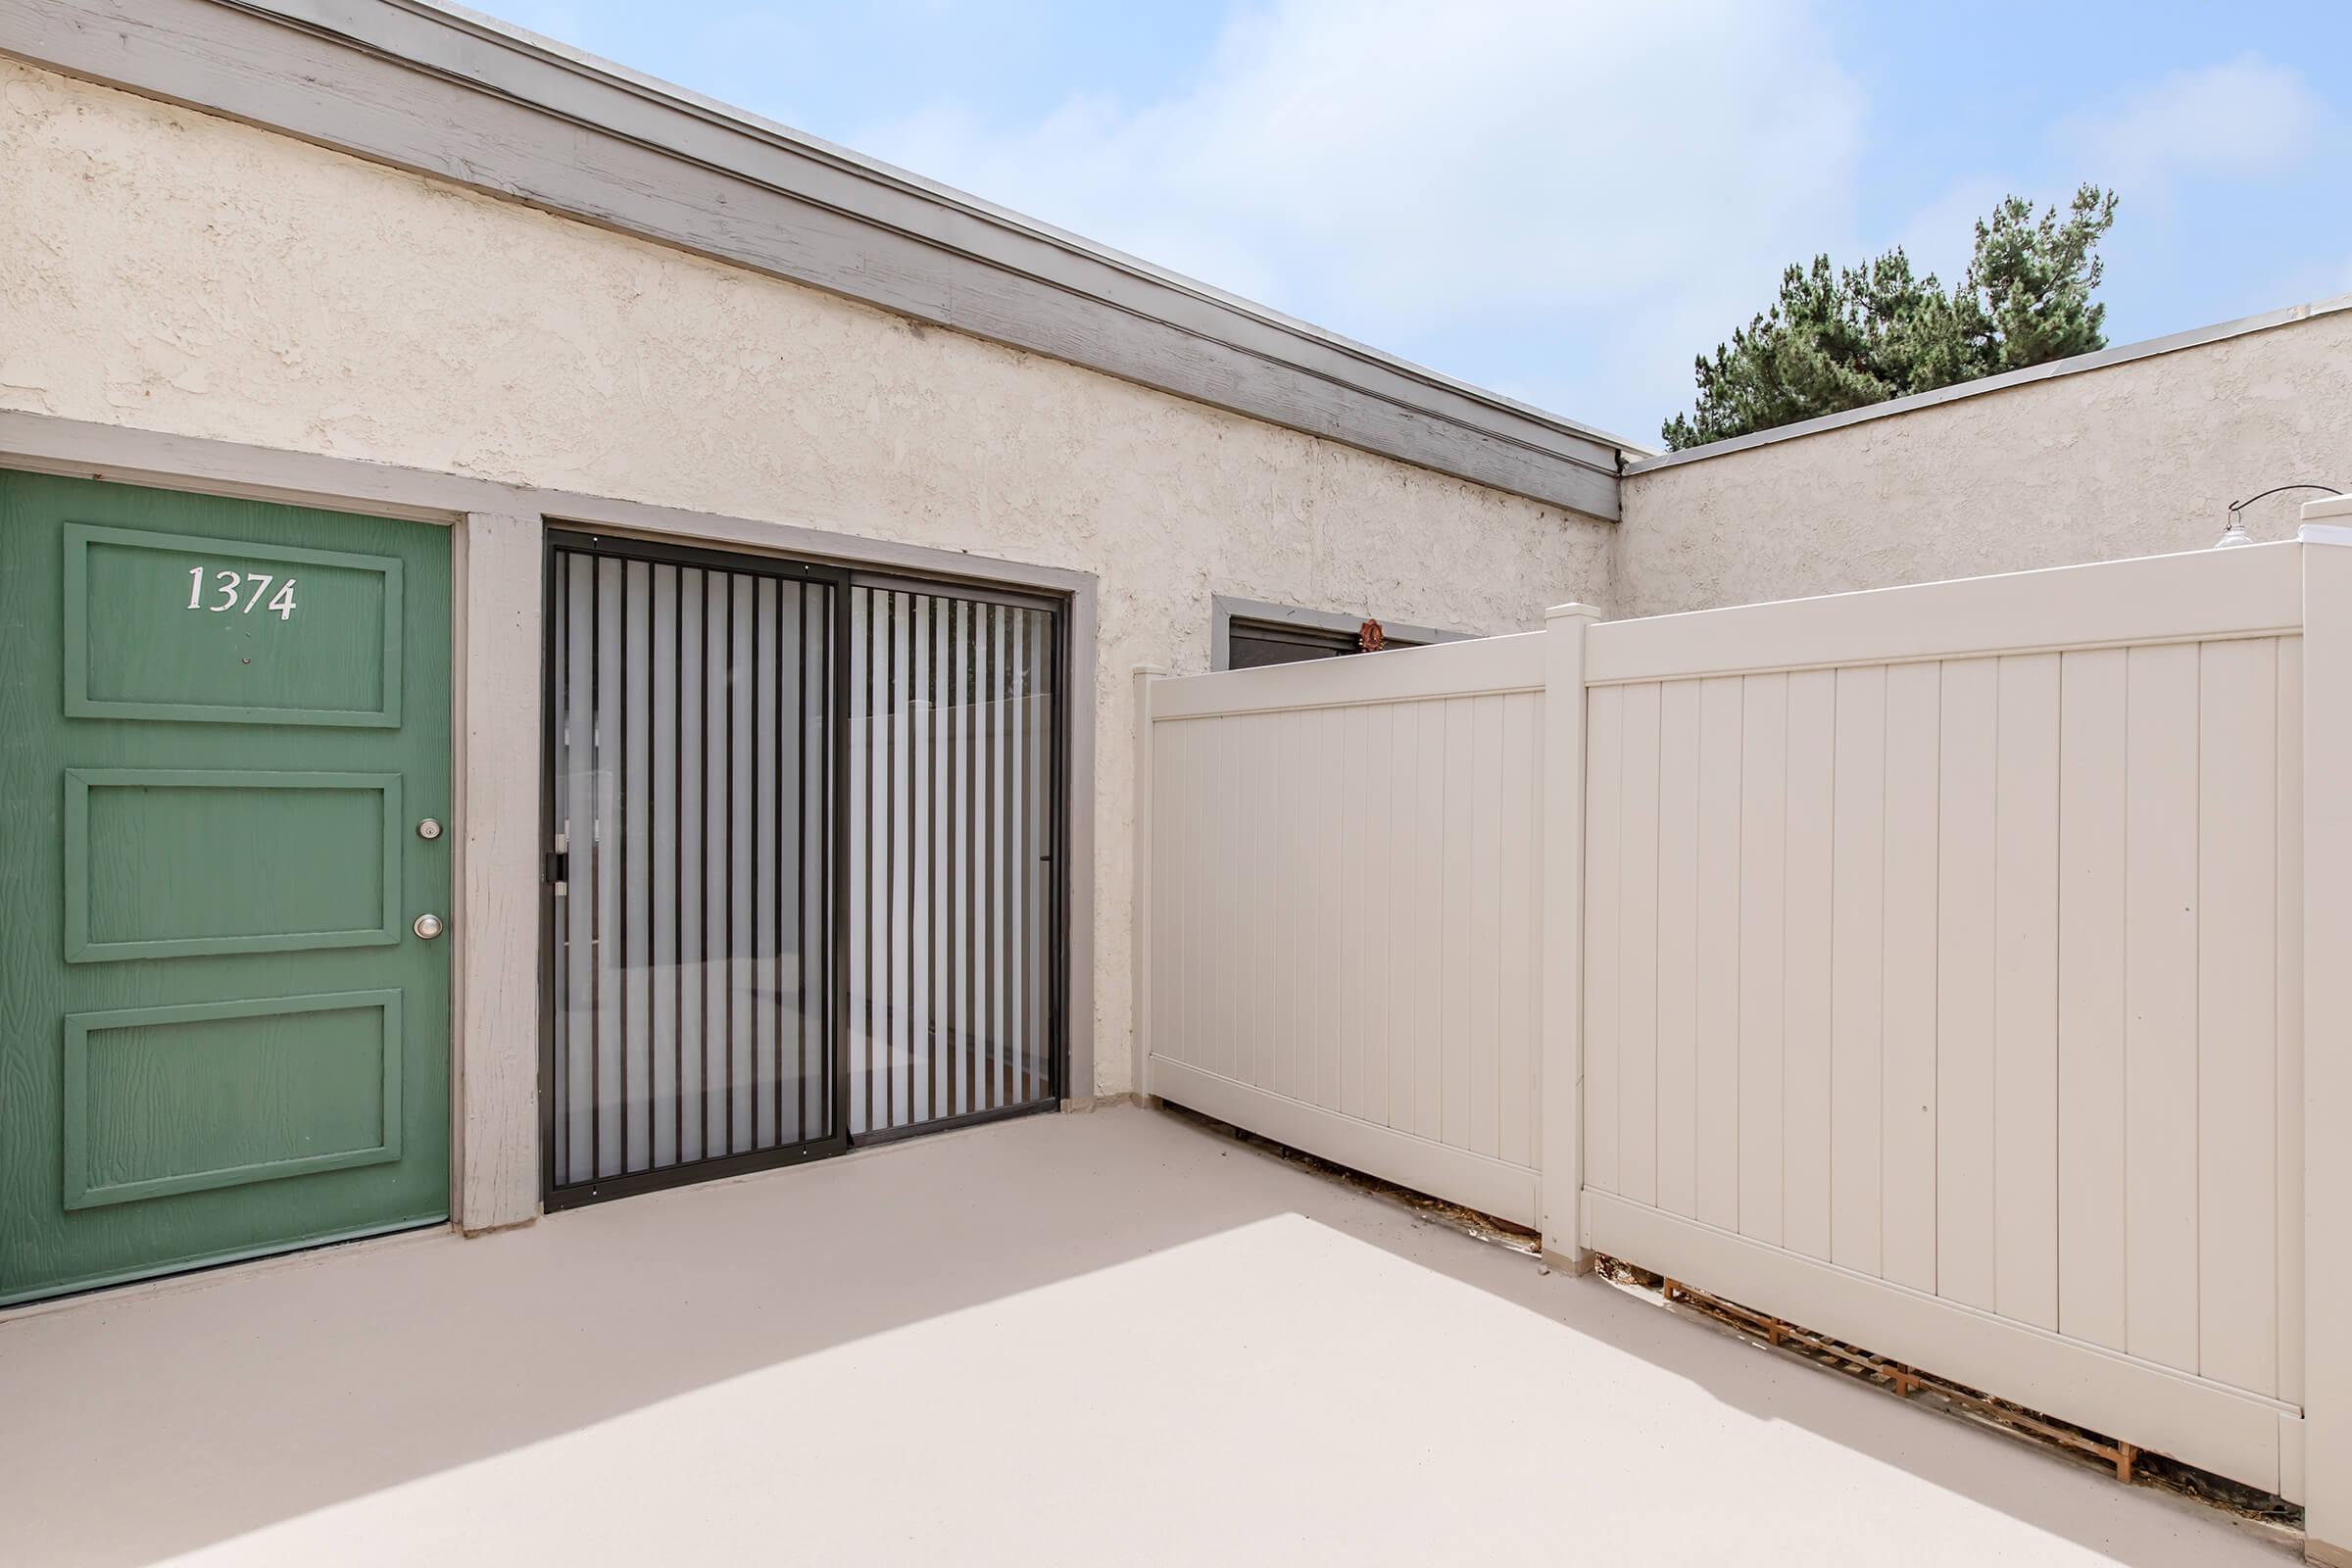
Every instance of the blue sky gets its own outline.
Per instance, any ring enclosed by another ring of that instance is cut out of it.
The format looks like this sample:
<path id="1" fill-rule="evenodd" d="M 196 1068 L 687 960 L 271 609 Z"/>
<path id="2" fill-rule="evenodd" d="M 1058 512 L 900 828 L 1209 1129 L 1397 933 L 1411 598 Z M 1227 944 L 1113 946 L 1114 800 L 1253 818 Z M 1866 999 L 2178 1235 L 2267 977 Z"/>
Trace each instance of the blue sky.
<path id="1" fill-rule="evenodd" d="M 1965 264 L 1973 220 L 2005 191 L 2058 201 L 2084 179 L 2119 188 L 2122 215 L 2106 245 L 2109 340 L 2126 342 L 2352 290 L 2352 4 L 1873 4 L 1863 0 L 1663 0 L 1627 4 L 1286 0 L 1234 6 L 870 0 L 858 8 L 737 0 L 506 0 L 507 19 L 1231 289 L 1438 369 L 1652 445 L 1660 418 L 1689 403 L 1690 360 L 1769 301 L 1784 264 L 1823 251 L 1847 262 L 1898 243 L 1950 281 Z"/>

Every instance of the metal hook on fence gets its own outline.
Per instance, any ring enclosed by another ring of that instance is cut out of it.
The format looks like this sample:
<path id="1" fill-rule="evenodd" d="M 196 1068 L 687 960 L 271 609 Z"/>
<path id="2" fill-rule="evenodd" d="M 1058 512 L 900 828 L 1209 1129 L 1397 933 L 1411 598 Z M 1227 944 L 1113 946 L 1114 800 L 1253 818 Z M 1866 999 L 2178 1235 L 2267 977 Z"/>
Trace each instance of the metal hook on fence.
<path id="1" fill-rule="evenodd" d="M 2345 493 L 2328 485 L 2312 483 L 2294 483 L 2275 486 L 2242 500 L 2230 503 L 2227 510 L 2228 520 L 2225 531 L 2213 548 L 2228 548 L 2246 545 L 2254 542 L 2245 530 L 2240 514 L 2249 506 L 2272 495 L 2292 490 L 2317 490 L 2339 497 Z"/>

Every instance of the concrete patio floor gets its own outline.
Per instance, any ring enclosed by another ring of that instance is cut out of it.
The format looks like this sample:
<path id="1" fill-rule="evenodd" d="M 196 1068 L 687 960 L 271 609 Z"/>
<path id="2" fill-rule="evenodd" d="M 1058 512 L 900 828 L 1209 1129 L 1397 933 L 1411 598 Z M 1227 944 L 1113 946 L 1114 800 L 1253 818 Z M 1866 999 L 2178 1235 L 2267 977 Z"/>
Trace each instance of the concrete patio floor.
<path id="1" fill-rule="evenodd" d="M 349 1564 L 813 1562 L 1164 1562 L 2272 1565 L 2295 1557 L 2220 1516 L 1770 1353 L 1591 1279 L 1571 1279 L 1162 1113 L 1128 1109 L 1003 1123 L 824 1163 L 560 1214 L 525 1230 L 467 1243 L 442 1234 L 362 1245 L 0 1320 L 0 1559 L 12 1564 L 201 1562 Z"/>

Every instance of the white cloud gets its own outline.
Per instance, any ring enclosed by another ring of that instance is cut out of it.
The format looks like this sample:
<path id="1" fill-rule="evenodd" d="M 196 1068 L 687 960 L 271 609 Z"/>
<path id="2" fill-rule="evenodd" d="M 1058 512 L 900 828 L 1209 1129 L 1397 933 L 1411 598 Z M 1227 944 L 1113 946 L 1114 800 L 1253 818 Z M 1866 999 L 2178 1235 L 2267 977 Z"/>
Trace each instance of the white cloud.
<path id="1" fill-rule="evenodd" d="M 2099 110 L 2073 117 L 2056 127 L 2058 145 L 2081 161 L 2086 178 L 2127 192 L 2132 199 L 2167 203 L 2177 182 L 2188 176 L 2257 179 L 2283 174 L 2311 152 L 2328 115 L 2299 71 L 2249 55 L 2230 63 L 2173 74 Z"/>
<path id="2" fill-rule="evenodd" d="M 1689 355 L 1768 299 L 1788 257 L 1848 248 L 1864 105 L 1805 0 L 1672 0 L 1642 8 L 1592 0 L 1470 0 L 1439 8 L 1396 0 L 1283 0 L 1229 24 L 1211 59 L 1182 91 L 1144 105 L 1074 99 L 1038 123 L 999 135 L 945 108 L 866 130 L 852 143 L 894 162 L 1405 356 L 1443 360 L 1434 368 L 1514 386 L 1563 413 L 1652 440 L 1659 414 L 1689 401 Z"/>

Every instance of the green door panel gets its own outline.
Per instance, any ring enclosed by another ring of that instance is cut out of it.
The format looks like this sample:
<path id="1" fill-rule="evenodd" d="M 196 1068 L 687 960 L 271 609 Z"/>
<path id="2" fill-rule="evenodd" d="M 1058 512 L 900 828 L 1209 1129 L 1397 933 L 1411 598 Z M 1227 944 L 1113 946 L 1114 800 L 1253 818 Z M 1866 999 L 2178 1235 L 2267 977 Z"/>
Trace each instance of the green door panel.
<path id="1" fill-rule="evenodd" d="M 413 934 L 418 913 L 450 913 L 449 838 L 418 838 L 417 819 L 450 817 L 449 532 L 429 524 L 3 471 L 0 475 L 0 1303 L 444 1219 L 449 1186 L 449 945 Z"/>
<path id="2" fill-rule="evenodd" d="M 397 557 L 228 542 L 191 534 L 122 529 L 65 523 L 65 710 L 71 716 L 398 728 L 401 722 L 404 563 Z"/>
<path id="3" fill-rule="evenodd" d="M 402 780 L 399 774 L 70 768 L 66 770 L 65 896 L 68 962 L 395 944 L 401 937 Z"/>
<path id="4" fill-rule="evenodd" d="M 68 1014 L 65 1035 L 64 1202 L 69 1210 L 400 1159 L 402 1140 L 401 1073 L 402 995 L 388 990 Z"/>

